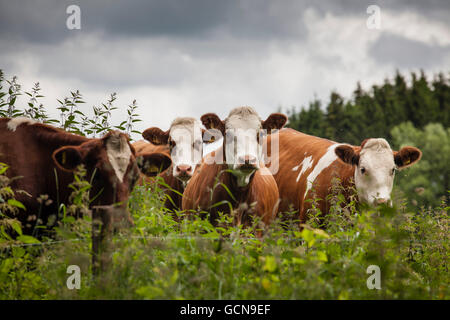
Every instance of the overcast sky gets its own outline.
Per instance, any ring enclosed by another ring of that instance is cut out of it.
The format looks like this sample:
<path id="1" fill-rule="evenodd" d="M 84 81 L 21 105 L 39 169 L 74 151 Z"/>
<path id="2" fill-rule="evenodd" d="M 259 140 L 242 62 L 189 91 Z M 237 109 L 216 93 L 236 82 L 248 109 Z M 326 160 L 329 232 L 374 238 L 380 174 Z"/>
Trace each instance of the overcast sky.
<path id="1" fill-rule="evenodd" d="M 117 92 L 115 124 L 126 117 L 126 106 L 136 99 L 144 122 L 139 124 L 139 130 L 158 125 L 165 131 L 176 116 L 193 116 L 199 118 L 204 112 L 215 112 L 224 118 L 233 106 L 252 105 L 264 119 L 279 107 L 306 106 L 315 96 L 327 103 L 331 91 L 336 90 L 346 98 L 350 98 L 358 80 L 366 90 L 373 84 L 381 84 L 384 78 L 394 76 L 396 68 L 403 72 L 424 70 L 430 77 L 438 71 L 450 72 L 450 1 L 382 1 L 216 0 L 130 0 L 121 2 L 102 0 L 79 1 L 43 0 L 18 1 L 0 0 L 0 65 L 9 80 L 15 74 L 25 90 L 30 90 L 33 84 L 39 81 L 43 90 L 45 105 L 56 115 L 57 100 L 68 96 L 70 91 L 79 89 L 87 103 L 83 108 L 88 109 L 105 101 L 111 92 Z M 70 30 L 65 26 L 68 15 L 65 10 L 72 3 L 81 8 L 81 30 Z M 373 3 L 381 8 L 381 29 L 367 29 L 366 22 L 369 16 L 365 9 Z"/>

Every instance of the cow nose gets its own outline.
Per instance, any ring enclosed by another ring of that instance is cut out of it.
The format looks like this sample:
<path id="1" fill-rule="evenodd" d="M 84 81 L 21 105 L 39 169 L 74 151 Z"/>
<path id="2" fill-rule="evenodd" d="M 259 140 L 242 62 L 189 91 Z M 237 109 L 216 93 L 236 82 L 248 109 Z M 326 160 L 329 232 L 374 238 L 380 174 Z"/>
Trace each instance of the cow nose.
<path id="1" fill-rule="evenodd" d="M 382 203 L 386 204 L 388 201 L 388 199 L 384 198 L 378 198 L 375 200 L 376 204 L 384 204 Z"/>
<path id="2" fill-rule="evenodd" d="M 249 165 L 255 165 L 256 163 L 256 157 L 247 155 L 245 156 L 243 156 L 239 157 L 239 162 L 240 164 Z"/>
<path id="3" fill-rule="evenodd" d="M 176 168 L 176 174 L 179 176 L 192 176 L 192 166 L 188 165 L 177 165 Z"/>

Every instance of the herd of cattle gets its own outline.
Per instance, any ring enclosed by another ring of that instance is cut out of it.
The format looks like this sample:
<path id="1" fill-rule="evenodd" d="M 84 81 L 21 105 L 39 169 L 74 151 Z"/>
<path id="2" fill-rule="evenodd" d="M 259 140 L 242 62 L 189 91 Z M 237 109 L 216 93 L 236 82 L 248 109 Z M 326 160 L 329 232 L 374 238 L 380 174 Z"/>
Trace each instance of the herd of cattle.
<path id="1" fill-rule="evenodd" d="M 46 226 L 50 216 L 55 215 L 61 203 L 67 203 L 71 190 L 68 185 L 74 180 L 73 171 L 83 163 L 92 186 L 90 191 L 91 207 L 117 211 L 132 224 L 132 220 L 127 210 L 127 200 L 134 186 L 159 174 L 164 179 L 166 196 L 165 207 L 171 210 L 182 210 L 188 213 L 208 212 L 213 225 L 220 212 L 227 214 L 234 212 L 235 223 L 249 224 L 252 216 L 257 216 L 267 225 L 279 214 L 288 211 L 295 211 L 301 223 L 305 222 L 312 204 L 311 199 L 320 199 L 316 204 L 324 215 L 329 209 L 327 195 L 331 193 L 333 177 L 337 177 L 346 189 L 356 188 L 358 200 L 370 204 L 389 203 L 395 171 L 412 165 L 421 159 L 421 151 L 414 147 L 404 147 L 398 151 L 393 151 L 387 141 L 381 138 L 370 138 L 363 141 L 360 146 L 352 146 L 305 134 L 292 129 L 283 128 L 288 118 L 281 113 L 273 113 L 264 122 L 252 107 L 240 107 L 232 110 L 227 118 L 222 121 L 214 112 L 203 115 L 199 121 L 193 118 L 176 118 L 167 131 L 154 127 L 143 131 L 144 140 L 130 144 L 128 136 L 118 131 L 110 131 L 101 138 L 88 138 L 24 118 L 0 118 L 0 161 L 9 165 L 7 175 L 12 178 L 12 189 L 26 191 L 16 193 L 16 199 L 22 202 L 26 208 L 17 214 L 25 233 L 31 233 L 38 223 Z M 204 155 L 204 145 L 222 142 L 220 147 Z M 38 199 L 40 195 L 47 195 L 53 201 L 44 207 Z"/>

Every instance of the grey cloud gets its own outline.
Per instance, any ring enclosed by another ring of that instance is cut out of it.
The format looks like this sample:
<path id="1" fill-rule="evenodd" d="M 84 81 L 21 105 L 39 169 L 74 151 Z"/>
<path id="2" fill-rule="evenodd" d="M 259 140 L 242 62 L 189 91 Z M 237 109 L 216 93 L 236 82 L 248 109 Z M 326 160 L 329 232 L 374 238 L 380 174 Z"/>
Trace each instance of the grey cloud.
<path id="1" fill-rule="evenodd" d="M 368 5 L 377 4 L 383 9 L 398 11 L 410 10 L 419 12 L 423 15 L 449 23 L 450 2 L 446 0 L 436 0 L 431 2 L 417 1 L 379 1 L 367 0 L 361 1 L 329 0 L 320 2 L 309 0 L 304 1 L 292 0 L 281 1 L 265 0 L 228 0 L 224 1 L 196 0 L 185 1 L 181 0 L 133 0 L 117 2 L 106 0 L 74 1 L 46 0 L 26 0 L 16 1 L 0 0 L 0 38 L 12 40 L 19 38 L 29 41 L 54 43 L 72 37 L 75 33 L 65 28 L 67 5 L 78 4 L 82 12 L 82 33 L 101 32 L 107 37 L 190 37 L 194 38 L 215 37 L 218 32 L 244 38 L 256 38 L 272 40 L 295 37 L 299 39 L 305 36 L 306 31 L 301 18 L 304 11 L 312 6 L 319 14 L 323 15 L 329 12 L 338 15 L 364 15 Z"/>
<path id="2" fill-rule="evenodd" d="M 66 25 L 66 20 L 67 16 L 65 10 L 69 4 L 62 1 L 16 1 L 0 0 L 0 38 L 2 42 L 2 49 L 6 48 L 8 44 L 20 40 L 30 42 L 41 42 L 52 43 L 57 42 L 64 37 L 68 35 Z"/>
<path id="3" fill-rule="evenodd" d="M 315 48 L 315 34 L 309 34 L 303 18 L 306 10 L 312 7 L 319 21 L 328 14 L 342 18 L 342 28 L 321 26 L 320 32 L 333 36 L 345 31 L 347 17 L 360 20 L 364 29 L 367 5 L 376 4 L 393 15 L 406 11 L 416 12 L 429 21 L 438 20 L 449 26 L 450 1 L 435 1 L 430 4 L 421 1 L 331 0 L 324 1 L 274 0 L 136 0 L 122 1 L 92 0 L 88 1 L 70 0 L 0 0 L 0 67 L 9 75 L 25 76 L 35 81 L 47 80 L 54 88 L 50 95 L 54 99 L 62 90 L 77 89 L 94 97 L 105 96 L 107 92 L 117 91 L 120 97 L 124 94 L 128 103 L 135 97 L 141 105 L 144 118 L 153 115 L 163 124 L 179 113 L 195 116 L 207 111 L 215 110 L 220 113 L 224 106 L 230 107 L 242 104 L 254 105 L 268 115 L 277 105 L 306 104 L 317 91 L 322 99 L 334 88 L 343 88 L 342 84 L 349 83 L 352 89 L 357 80 L 375 82 L 377 72 L 387 74 L 392 66 L 400 68 L 436 66 L 442 68 L 447 60 L 448 48 L 427 45 L 381 31 L 381 37 L 370 49 L 370 55 L 375 63 L 367 64 L 366 46 L 356 63 L 346 65 L 346 57 L 352 57 L 352 42 L 345 52 L 323 42 L 325 48 Z M 71 4 L 79 4 L 82 12 L 82 31 L 71 31 L 66 28 L 66 7 Z M 160 105 L 165 107 L 164 117 L 160 116 Z M 359 66 L 362 71 L 354 72 Z"/>
<path id="4" fill-rule="evenodd" d="M 138 0 L 115 2 L 105 0 L 77 1 L 66 2 L 54 0 L 39 0 L 11 1 L 1 0 L 0 9 L 0 37 L 4 39 L 23 39 L 27 41 L 42 42 L 55 42 L 60 41 L 73 35 L 72 31 L 67 30 L 65 23 L 68 16 L 65 11 L 68 5 L 75 4 L 80 5 L 82 20 L 82 33 L 101 32 L 107 37 L 143 37 L 147 36 L 186 37 L 200 38 L 214 35 L 216 31 L 231 33 L 237 36 L 258 36 L 262 37 L 283 36 L 293 29 L 291 23 L 296 14 L 296 10 L 288 10 L 272 1 L 247 1 L 229 0 L 225 1 L 195 0 L 184 1 L 176 0 L 154 1 Z"/>
<path id="5" fill-rule="evenodd" d="M 405 38 L 397 35 L 391 34 L 385 32 L 380 37 L 369 49 L 370 56 L 379 64 L 391 64 L 400 68 L 429 68 L 441 64 L 446 56 L 450 54 L 450 46 L 442 47 L 435 45 L 429 45 L 425 43 Z"/>

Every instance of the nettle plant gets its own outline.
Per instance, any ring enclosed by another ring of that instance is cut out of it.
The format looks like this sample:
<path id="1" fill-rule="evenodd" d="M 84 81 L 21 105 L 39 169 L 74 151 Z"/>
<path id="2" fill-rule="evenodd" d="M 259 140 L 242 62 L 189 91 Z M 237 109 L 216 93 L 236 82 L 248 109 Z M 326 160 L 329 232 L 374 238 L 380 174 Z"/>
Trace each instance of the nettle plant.
<path id="1" fill-rule="evenodd" d="M 22 87 L 18 82 L 18 78 L 15 76 L 10 80 L 5 79 L 3 71 L 0 68 L 0 117 L 27 117 L 43 123 L 52 124 L 70 132 L 94 138 L 101 136 L 112 129 L 117 129 L 126 132 L 129 136 L 133 133 L 140 135 L 142 133 L 134 129 L 135 124 L 141 120 L 137 111 L 138 106 L 135 99 L 127 108 L 127 118 L 117 125 L 112 124 L 112 115 L 114 111 L 119 109 L 113 104 L 117 98 L 117 93 L 112 93 L 105 103 L 103 103 L 99 106 L 92 106 L 92 114 L 82 110 L 80 105 L 84 104 L 83 97 L 79 90 L 69 92 L 71 96 L 61 99 L 57 99 L 59 115 L 59 119 L 55 119 L 50 117 L 45 107 L 38 99 L 45 97 L 40 93 L 42 89 L 39 82 L 35 83 L 30 92 L 22 91 Z M 22 109 L 18 107 L 18 97 L 24 94 L 29 97 L 26 108 Z"/>

